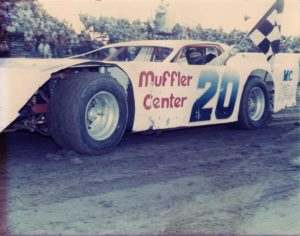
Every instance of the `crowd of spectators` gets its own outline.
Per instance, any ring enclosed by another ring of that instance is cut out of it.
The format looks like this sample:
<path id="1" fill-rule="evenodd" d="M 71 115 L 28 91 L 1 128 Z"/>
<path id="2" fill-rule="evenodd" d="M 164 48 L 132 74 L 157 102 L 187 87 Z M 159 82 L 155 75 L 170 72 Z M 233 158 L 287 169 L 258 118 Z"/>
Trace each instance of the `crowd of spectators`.
<path id="1" fill-rule="evenodd" d="M 6 35 L 7 35 L 7 30 L 6 32 L 7 25 L 7 21 L 8 15 L 6 9 L 6 4 L 1 2 L 0 3 L 0 57 L 8 57 L 9 55 L 9 47 Z"/>
<path id="2" fill-rule="evenodd" d="M 149 21 L 143 22 L 136 20 L 131 23 L 127 20 L 123 19 L 117 19 L 110 17 L 103 17 L 97 18 L 93 16 L 81 15 L 81 20 L 85 28 L 94 27 L 95 31 L 102 32 L 109 32 L 110 43 L 134 40 L 161 39 L 191 39 L 224 43 L 228 45 L 237 45 L 245 37 L 247 33 L 239 30 L 233 30 L 228 33 L 221 28 L 217 29 L 203 28 L 200 24 L 193 28 L 185 26 L 179 24 L 175 24 L 170 32 L 166 33 L 158 32 L 155 28 L 153 23 Z M 281 45 L 281 52 L 296 53 L 300 53 L 300 37 L 282 36 Z M 246 39 L 239 47 L 240 51 L 245 52 L 257 52 L 258 48 L 254 45 L 250 39 Z"/>
<path id="3" fill-rule="evenodd" d="M 37 1 L 31 0 L 23 1 L 6 1 L 0 3 L 0 11 L 1 29 L 4 33 L 2 42 L 13 41 L 24 41 L 24 49 L 32 54 L 47 58 L 52 57 L 62 57 L 78 53 L 80 42 L 79 37 L 71 27 L 66 22 L 62 22 L 51 16 L 47 13 Z"/>
<path id="4" fill-rule="evenodd" d="M 209 29 L 203 28 L 200 24 L 193 28 L 178 24 L 174 25 L 170 32 L 159 32 L 155 27 L 155 23 L 150 21 L 142 22 L 138 20 L 131 22 L 125 19 L 116 19 L 112 17 L 101 17 L 97 18 L 92 16 L 81 14 L 80 19 L 84 27 L 81 33 L 77 34 L 67 22 L 62 22 L 48 14 L 38 2 L 34 0 L 26 0 L 22 1 L 0 1 L 0 56 L 9 56 L 9 42 L 16 40 L 20 40 L 24 42 L 24 50 L 31 54 L 46 58 L 53 57 L 63 57 L 83 53 L 100 47 L 105 44 L 133 40 L 162 39 L 196 39 L 206 41 L 213 41 L 225 43 L 229 45 L 238 44 L 246 33 L 238 30 L 234 30 L 228 33 L 221 28 L 217 29 Z M 288 37 L 282 36 L 281 52 L 293 52 L 300 53 L 300 37 Z M 240 46 L 240 50 L 246 52 L 254 52 L 259 49 L 249 40 L 247 40 Z"/>

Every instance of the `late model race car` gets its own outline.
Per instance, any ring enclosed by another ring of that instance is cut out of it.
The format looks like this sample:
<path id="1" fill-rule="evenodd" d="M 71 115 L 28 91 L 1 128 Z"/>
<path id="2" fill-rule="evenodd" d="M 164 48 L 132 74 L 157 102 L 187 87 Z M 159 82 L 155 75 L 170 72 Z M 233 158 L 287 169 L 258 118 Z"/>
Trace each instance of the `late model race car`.
<path id="1" fill-rule="evenodd" d="M 299 59 L 278 54 L 273 69 L 265 60 L 262 53 L 239 53 L 228 60 L 225 65 L 214 63 L 228 51 L 229 47 L 221 43 L 186 40 L 149 40 L 112 44 L 76 58 L 62 59 L 2 59 L 0 71 L 0 131 L 9 131 L 24 129 L 50 135 L 61 147 L 85 154 L 100 154 L 113 150 L 121 140 L 126 129 L 135 132 L 150 130 L 197 126 L 235 122 L 235 125 L 244 129 L 253 129 L 265 127 L 270 121 L 272 113 L 296 104 L 296 95 L 299 71 Z"/>

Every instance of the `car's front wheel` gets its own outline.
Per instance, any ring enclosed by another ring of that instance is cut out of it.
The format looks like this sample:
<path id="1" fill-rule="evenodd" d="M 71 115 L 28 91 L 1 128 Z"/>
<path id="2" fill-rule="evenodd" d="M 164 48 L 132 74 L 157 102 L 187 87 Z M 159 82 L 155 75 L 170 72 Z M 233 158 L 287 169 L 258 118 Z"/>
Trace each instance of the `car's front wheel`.
<path id="1" fill-rule="evenodd" d="M 80 153 L 87 154 L 101 154 L 113 150 L 120 141 L 126 129 L 128 113 L 126 93 L 123 88 L 114 78 L 91 72 L 72 74 L 66 81 L 61 81 L 58 90 L 54 92 L 52 99 L 57 103 L 49 102 L 49 126 L 50 132 L 54 140 L 60 145 L 68 149 L 70 148 Z"/>

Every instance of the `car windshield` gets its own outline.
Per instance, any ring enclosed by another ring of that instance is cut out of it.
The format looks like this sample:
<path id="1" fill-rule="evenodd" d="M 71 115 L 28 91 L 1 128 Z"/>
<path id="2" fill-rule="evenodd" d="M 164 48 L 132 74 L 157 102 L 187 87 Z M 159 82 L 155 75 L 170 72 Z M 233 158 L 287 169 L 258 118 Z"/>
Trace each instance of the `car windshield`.
<path id="1" fill-rule="evenodd" d="M 112 47 L 100 49 L 96 51 L 83 55 L 85 56 L 80 56 L 80 58 L 85 58 L 106 61 L 150 61 L 157 62 L 165 60 L 166 57 L 171 53 L 173 49 L 164 47 L 150 46 L 122 46 L 118 47 Z"/>

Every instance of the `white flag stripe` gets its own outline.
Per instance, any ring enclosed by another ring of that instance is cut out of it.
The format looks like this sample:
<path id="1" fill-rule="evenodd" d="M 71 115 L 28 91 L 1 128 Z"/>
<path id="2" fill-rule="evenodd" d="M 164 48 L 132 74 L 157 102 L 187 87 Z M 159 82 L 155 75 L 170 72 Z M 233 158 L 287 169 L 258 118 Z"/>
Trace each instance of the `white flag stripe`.
<path id="1" fill-rule="evenodd" d="M 273 26 L 275 24 L 277 16 L 277 12 L 275 9 L 267 18 L 267 19 Z"/>
<path id="2" fill-rule="evenodd" d="M 257 45 L 261 43 L 265 38 L 265 36 L 258 30 L 254 30 L 256 31 L 252 31 L 254 32 L 249 36 L 252 41 Z"/>
<path id="3" fill-rule="evenodd" d="M 267 37 L 267 39 L 271 42 L 275 41 L 276 40 L 280 39 L 280 32 L 278 26 L 274 27 L 274 28 Z"/>
<path id="4" fill-rule="evenodd" d="M 284 14 L 280 13 L 278 15 L 277 13 L 276 22 L 278 25 L 281 25 L 282 21 L 282 15 Z"/>
<path id="5" fill-rule="evenodd" d="M 268 52 L 264 55 L 266 55 L 266 58 L 268 58 L 272 55 L 274 55 L 272 48 L 270 47 Z"/>

